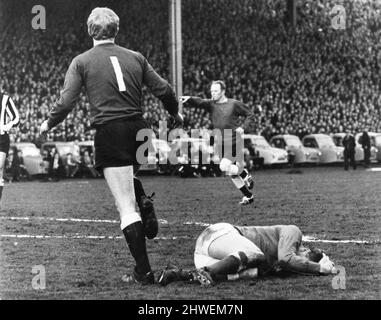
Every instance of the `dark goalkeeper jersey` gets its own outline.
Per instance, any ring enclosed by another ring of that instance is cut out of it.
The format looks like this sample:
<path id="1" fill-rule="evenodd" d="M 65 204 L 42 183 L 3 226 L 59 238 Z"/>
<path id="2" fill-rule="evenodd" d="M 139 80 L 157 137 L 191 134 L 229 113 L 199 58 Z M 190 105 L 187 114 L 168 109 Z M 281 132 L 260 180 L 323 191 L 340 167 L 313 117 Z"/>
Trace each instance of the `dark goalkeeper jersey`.
<path id="1" fill-rule="evenodd" d="M 284 269 L 298 273 L 309 274 L 319 274 L 320 268 L 319 264 L 311 261 L 304 257 L 297 255 L 297 253 L 302 243 L 302 232 L 297 226 L 291 225 L 277 225 L 273 226 L 236 226 L 242 235 L 254 243 L 264 254 L 269 265 L 272 266 L 277 263 Z"/>
<path id="2" fill-rule="evenodd" d="M 239 117 L 241 116 L 245 117 L 244 129 L 248 127 L 249 123 L 254 120 L 254 115 L 250 108 L 241 102 L 237 100 L 233 99 L 227 99 L 227 101 L 223 103 L 217 103 L 212 100 L 207 99 L 203 99 L 196 97 L 190 97 L 187 102 L 190 106 L 201 108 L 205 110 L 211 114 L 211 120 L 214 128 L 222 130 L 225 129 L 229 129 L 236 130 L 239 126 Z"/>
<path id="3" fill-rule="evenodd" d="M 165 108 L 172 116 L 178 113 L 178 103 L 175 93 L 169 84 L 157 74 L 142 54 L 138 53 L 109 42 L 97 45 L 74 58 L 71 63 L 65 77 L 64 87 L 59 99 L 49 115 L 48 123 L 50 128 L 63 121 L 73 108 L 83 86 L 85 87 L 90 104 L 90 118 L 92 126 L 97 126 L 114 120 L 142 118 L 143 113 L 142 106 L 142 85 L 146 85 L 152 93 L 162 101 Z"/>

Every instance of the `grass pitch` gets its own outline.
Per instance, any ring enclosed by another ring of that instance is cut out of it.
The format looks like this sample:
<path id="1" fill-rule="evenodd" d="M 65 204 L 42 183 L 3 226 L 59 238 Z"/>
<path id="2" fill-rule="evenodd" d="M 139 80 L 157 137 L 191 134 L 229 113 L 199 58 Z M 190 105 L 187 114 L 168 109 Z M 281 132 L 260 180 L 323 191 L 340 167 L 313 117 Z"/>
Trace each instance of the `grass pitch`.
<path id="1" fill-rule="evenodd" d="M 339 243 L 315 243 L 326 251 L 335 263 L 345 268 L 346 276 L 345 289 L 334 290 L 332 286 L 333 276 L 319 277 L 297 275 L 286 278 L 265 278 L 254 281 L 225 282 L 208 289 L 181 283 L 174 283 L 164 288 L 157 285 L 145 287 L 123 283 L 121 277 L 132 270 L 133 262 L 121 233 L 117 221 L 91 221 L 96 220 L 118 220 L 118 215 L 111 195 L 104 180 L 73 180 L 46 183 L 34 182 L 9 184 L 5 186 L 0 217 L 0 298 L 5 299 L 354 299 L 380 299 L 381 253 L 380 235 L 381 231 L 381 173 L 360 169 L 346 172 L 338 167 L 301 168 L 302 174 L 289 174 L 287 169 L 274 169 L 255 172 L 255 204 L 241 209 L 238 204 L 241 196 L 228 178 L 213 178 L 183 179 L 175 177 L 145 176 L 141 177 L 147 192 L 156 192 L 155 205 L 158 218 L 162 219 L 158 239 L 147 241 L 149 255 L 153 269 L 158 272 L 170 261 L 184 268 L 192 268 L 195 240 L 203 228 L 202 223 L 228 222 L 241 225 L 295 224 L 300 227 L 303 233 L 320 239 L 341 240 L 368 240 L 372 244 Z M 34 290 L 32 286 L 32 268 L 37 265 L 44 266 L 46 273 L 46 289 Z M 80 220 L 66 220 L 73 217 Z"/>

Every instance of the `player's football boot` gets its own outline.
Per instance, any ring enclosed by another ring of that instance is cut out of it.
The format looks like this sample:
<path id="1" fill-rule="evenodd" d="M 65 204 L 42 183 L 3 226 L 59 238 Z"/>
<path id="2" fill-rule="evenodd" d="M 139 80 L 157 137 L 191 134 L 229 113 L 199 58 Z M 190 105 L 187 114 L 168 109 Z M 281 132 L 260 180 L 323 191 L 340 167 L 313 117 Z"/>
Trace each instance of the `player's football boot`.
<path id="1" fill-rule="evenodd" d="M 145 234 L 148 239 L 152 239 L 156 237 L 158 233 L 158 222 L 156 217 L 152 199 L 155 194 L 154 193 L 150 196 L 145 196 L 147 195 L 142 196 L 138 202 L 138 204 L 140 211 L 144 230 Z"/>
<path id="2" fill-rule="evenodd" d="M 244 206 L 250 204 L 254 202 L 254 197 L 253 195 L 250 197 L 244 196 L 240 202 L 240 205 Z"/>
<path id="3" fill-rule="evenodd" d="M 161 272 L 159 277 L 158 279 L 158 283 L 163 286 L 165 286 L 172 282 L 179 281 L 181 280 L 181 270 L 176 266 L 170 263 L 169 262 L 165 269 Z"/>
<path id="4" fill-rule="evenodd" d="M 245 169 L 243 170 L 246 172 L 246 176 L 243 180 L 245 184 L 249 190 L 253 189 L 254 185 L 254 181 L 252 175 Z"/>
<path id="5" fill-rule="evenodd" d="M 209 287 L 215 285 L 215 282 L 210 274 L 205 268 L 200 268 L 202 269 L 196 269 L 191 271 L 193 278 L 193 282 L 198 283 L 203 287 Z"/>
<path id="6" fill-rule="evenodd" d="M 143 285 L 154 284 L 155 282 L 154 273 L 151 271 L 147 273 L 142 275 L 137 273 L 135 269 L 134 268 L 133 274 L 129 275 L 125 275 L 122 277 L 122 281 L 128 283 L 138 283 Z"/>

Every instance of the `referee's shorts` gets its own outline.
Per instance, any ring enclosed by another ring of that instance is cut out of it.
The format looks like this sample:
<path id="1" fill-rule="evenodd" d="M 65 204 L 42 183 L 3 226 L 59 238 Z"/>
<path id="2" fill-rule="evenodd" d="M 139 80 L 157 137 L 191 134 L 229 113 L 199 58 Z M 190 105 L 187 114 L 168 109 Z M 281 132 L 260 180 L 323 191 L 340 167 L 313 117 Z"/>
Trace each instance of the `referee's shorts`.
<path id="1" fill-rule="evenodd" d="M 144 143 L 144 141 L 136 141 L 136 136 L 139 130 L 144 129 L 149 127 L 144 119 L 124 119 L 122 120 L 116 120 L 96 127 L 96 132 L 94 140 L 95 152 L 95 168 L 101 172 L 104 168 L 111 167 L 119 167 L 133 165 L 137 165 L 136 152 L 140 145 Z"/>
<path id="2" fill-rule="evenodd" d="M 3 133 L 5 134 L 0 135 L 0 152 L 3 152 L 8 155 L 9 150 L 10 146 L 10 141 L 9 134 L 7 133 Z"/>

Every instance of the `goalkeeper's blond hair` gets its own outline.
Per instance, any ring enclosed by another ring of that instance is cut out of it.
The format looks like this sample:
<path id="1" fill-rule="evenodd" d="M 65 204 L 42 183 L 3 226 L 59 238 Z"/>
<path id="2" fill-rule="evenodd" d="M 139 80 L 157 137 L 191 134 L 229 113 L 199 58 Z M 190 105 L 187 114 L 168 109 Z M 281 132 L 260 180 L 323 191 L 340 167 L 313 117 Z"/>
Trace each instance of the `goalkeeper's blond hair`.
<path id="1" fill-rule="evenodd" d="M 91 37 L 96 40 L 102 40 L 111 39 L 115 38 L 119 30 L 119 18 L 117 14 L 112 10 L 108 8 L 104 7 L 98 7 L 93 9 L 87 20 L 88 32 Z"/>

